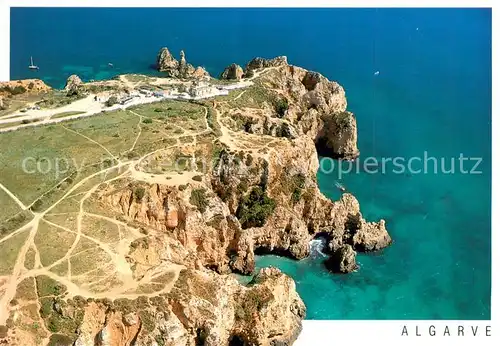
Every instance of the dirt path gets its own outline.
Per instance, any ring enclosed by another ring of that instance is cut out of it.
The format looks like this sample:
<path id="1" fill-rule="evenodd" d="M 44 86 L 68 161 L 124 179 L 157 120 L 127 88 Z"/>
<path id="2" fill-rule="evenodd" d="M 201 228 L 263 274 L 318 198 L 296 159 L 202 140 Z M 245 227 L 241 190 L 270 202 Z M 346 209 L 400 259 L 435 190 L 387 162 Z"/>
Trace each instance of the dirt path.
<path id="1" fill-rule="evenodd" d="M 27 208 L 15 195 L 2 184 L 0 182 L 0 189 L 2 189 L 8 196 L 14 200 L 17 205 L 18 203 L 18 205 L 22 210 L 26 210 Z"/>
<path id="2" fill-rule="evenodd" d="M 143 116 L 131 110 L 129 110 L 129 112 L 139 117 L 139 120 L 137 126 L 139 131 L 132 146 L 131 147 L 127 152 L 131 152 L 134 150 L 137 143 L 142 133 L 142 129 L 141 124 L 143 120 Z"/>
<path id="3" fill-rule="evenodd" d="M 5 291 L 0 301 L 0 325 L 5 325 L 9 315 L 9 311 L 8 307 L 10 303 L 16 294 L 17 284 L 17 279 L 20 275 L 23 269 L 24 269 L 24 265 L 26 254 L 36 234 L 38 227 L 38 218 L 36 224 L 31 229 L 27 239 L 21 248 L 19 252 L 11 275 L 5 287 Z"/>
<path id="4" fill-rule="evenodd" d="M 236 100 L 240 98 L 246 91 L 245 89 L 244 91 L 242 91 L 239 95 L 234 98 L 234 100 Z"/>
<path id="5" fill-rule="evenodd" d="M 107 152 L 111 157 L 119 163 L 121 162 L 118 158 L 113 155 L 107 148 L 98 142 L 94 140 L 89 137 L 82 134 L 76 131 L 65 126 L 61 126 L 68 131 L 76 134 L 80 136 L 97 145 Z"/>
<path id="6" fill-rule="evenodd" d="M 88 297 L 122 297 L 132 299 L 149 294 L 130 293 L 152 278 L 148 276 L 139 280 L 134 279 L 130 265 L 126 260 L 130 242 L 142 236 L 140 231 L 122 222 L 101 215 L 84 212 L 84 203 L 96 190 L 100 184 L 118 179 L 127 176 L 150 183 L 169 184 L 181 184 L 192 178 L 197 172 L 187 172 L 169 179 L 165 178 L 165 175 L 153 175 L 135 169 L 137 163 L 153 153 L 147 153 L 137 160 L 126 162 L 119 161 L 105 146 L 94 140 L 71 129 L 64 127 L 69 131 L 74 132 L 102 148 L 112 157 L 116 160 L 117 164 L 87 176 L 71 187 L 67 192 L 44 211 L 40 213 L 34 213 L 35 218 L 19 229 L 0 239 L 0 243 L 7 240 L 24 231 L 29 231 L 29 235 L 21 247 L 11 274 L 2 288 L 4 292 L 0 301 L 0 325 L 5 323 L 9 314 L 9 303 L 15 296 L 18 283 L 27 277 L 45 275 L 59 282 L 67 287 L 70 296 L 80 295 Z M 106 265 L 113 268 L 108 277 L 88 281 L 88 286 L 109 278 L 113 275 L 117 275 L 122 284 L 104 293 L 95 293 L 78 285 L 71 281 L 73 277 L 70 259 L 79 254 L 74 252 L 82 237 L 93 243 L 110 257 L 110 262 Z M 76 235 L 70 247 L 63 257 L 47 266 L 43 266 L 40 260 L 40 255 L 34 241 L 41 220 L 52 226 Z M 99 217 L 116 225 L 120 233 L 120 238 L 117 249 L 112 249 L 109 244 L 83 233 L 83 220 L 85 216 Z M 52 210 L 65 199 L 79 195 L 79 207 L 76 230 L 73 230 L 43 218 Z M 104 181 L 99 182 L 83 193 L 73 194 L 76 190 L 93 178 L 99 175 L 121 167 L 129 167 L 126 171 L 118 176 Z M 172 265 L 165 273 L 172 272 L 174 277 L 171 283 L 164 284 L 160 290 L 148 295 L 152 296 L 169 291 L 183 266 Z M 35 253 L 35 264 L 34 269 L 27 270 L 24 265 L 28 249 L 33 249 Z M 60 276 L 49 270 L 62 263 L 68 263 L 68 272 L 66 277 Z M 14 194 L 1 184 L 1 188 L 24 210 L 28 209 Z M 121 227 L 125 227 L 130 234 L 129 239 L 124 239 L 121 233 Z M 142 117 L 139 113 L 133 113 L 142 121 Z M 140 135 L 140 132 L 132 148 L 133 149 Z M 185 136 L 183 134 L 176 137 Z"/>
<path id="7" fill-rule="evenodd" d="M 149 271 L 141 278 L 134 278 L 132 270 L 127 259 L 130 243 L 143 236 L 140 230 L 130 226 L 126 223 L 106 216 L 85 211 L 85 203 L 102 183 L 106 183 L 127 177 L 152 184 L 177 185 L 195 183 L 192 178 L 201 173 L 194 171 L 186 171 L 181 174 L 152 174 L 140 170 L 140 164 L 148 157 L 164 150 L 172 149 L 178 146 L 197 146 L 197 136 L 211 132 L 208 122 L 208 108 L 205 107 L 204 121 L 206 128 L 200 131 L 188 131 L 184 129 L 182 134 L 168 137 L 178 140 L 176 144 L 146 153 L 138 159 L 129 161 L 121 161 L 99 142 L 72 129 L 62 126 L 68 131 L 73 132 L 100 147 L 115 160 L 115 164 L 85 177 L 71 187 L 56 201 L 42 212 L 33 214 L 34 218 L 25 225 L 4 237 L 0 241 L 2 243 L 23 232 L 29 232 L 17 255 L 12 273 L 0 288 L 4 291 L 0 301 L 0 325 L 5 324 L 9 313 L 9 304 L 16 294 L 17 285 L 25 278 L 40 275 L 45 275 L 59 282 L 67 287 L 69 296 L 81 295 L 86 297 L 101 298 L 105 297 L 134 299 L 140 296 L 154 296 L 170 290 L 184 266 L 169 263 L 165 263 Z M 44 267 L 40 259 L 40 254 L 34 241 L 41 220 L 49 225 L 76 235 L 63 257 Z M 233 131 L 222 123 L 220 109 L 214 106 L 217 122 L 222 133 L 218 139 L 232 150 L 245 150 L 263 156 L 259 151 L 263 149 L 276 150 L 269 146 L 279 140 L 273 137 L 264 144 L 261 144 L 262 136 Z M 87 250 L 74 253 L 81 239 L 85 239 L 95 245 L 92 249 L 99 249 L 110 258 L 106 263 L 96 263 L 97 267 L 82 274 L 73 275 L 71 259 Z M 76 229 L 71 229 L 52 221 L 45 219 L 45 215 L 65 215 L 49 213 L 67 198 L 77 199 L 79 207 L 74 213 L 76 217 Z M 105 242 L 86 233 L 84 227 L 84 220 L 87 217 L 99 218 L 116 226 L 119 238 L 113 242 Z M 81 187 L 95 177 L 125 167 L 125 172 L 113 178 L 101 180 L 83 192 L 74 193 Z M 91 287 L 98 287 L 116 275 L 121 283 L 99 293 Z M 142 133 L 141 125 L 144 116 L 134 111 L 128 110 L 138 118 L 138 133 L 129 151 L 134 150 Z M 148 294 L 134 292 L 143 284 L 161 285 L 156 292 Z M 29 248 L 35 252 L 35 264 L 33 269 L 26 269 L 24 265 Z M 15 195 L 0 183 L 0 187 L 23 210 L 29 209 Z M 67 264 L 68 272 L 65 276 L 60 276 L 50 270 L 63 262 Z M 172 272 L 173 279 L 167 284 L 154 282 L 155 277 Z M 63 109 L 68 111 L 87 104 L 91 98 L 93 104 L 100 104 L 90 97 L 77 104 Z M 246 85 L 252 85 L 251 81 L 267 70 L 257 72 L 251 79 L 245 81 Z M 180 137 L 193 136 L 191 143 L 181 143 Z M 242 90 L 234 99 L 242 97 L 246 90 Z M 136 87 L 138 83 L 133 84 L 127 80 L 129 87 Z M 104 267 L 106 275 L 97 275 Z M 39 113 L 49 118 L 49 111 Z M 84 280 L 84 283 L 76 284 L 75 280 Z M 88 112 L 98 111 L 92 107 Z M 41 115 L 30 115 L 29 117 L 38 117 Z M 128 107 L 117 107 L 124 109 Z"/>

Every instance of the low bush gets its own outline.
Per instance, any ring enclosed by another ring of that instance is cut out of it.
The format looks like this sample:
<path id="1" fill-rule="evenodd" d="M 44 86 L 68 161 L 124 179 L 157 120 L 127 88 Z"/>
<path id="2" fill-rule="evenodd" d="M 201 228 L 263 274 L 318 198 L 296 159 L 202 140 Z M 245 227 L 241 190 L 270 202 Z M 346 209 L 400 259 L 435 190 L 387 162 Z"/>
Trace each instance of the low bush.
<path id="1" fill-rule="evenodd" d="M 134 195 L 137 201 L 142 201 L 142 200 L 145 195 L 145 191 L 144 187 L 138 187 L 134 189 Z"/>
<path id="2" fill-rule="evenodd" d="M 302 190 L 304 189 L 305 185 L 305 177 L 304 175 L 299 173 L 299 174 L 293 176 L 292 179 L 292 189 L 293 187 L 292 194 L 292 200 L 295 204 L 299 201 L 302 194 Z"/>
<path id="3" fill-rule="evenodd" d="M 193 189 L 191 193 L 190 199 L 190 203 L 198 208 L 199 211 L 203 213 L 205 212 L 208 205 L 208 200 L 206 196 L 206 190 L 204 189 Z"/>
<path id="4" fill-rule="evenodd" d="M 242 197 L 238 208 L 236 214 L 241 223 L 243 228 L 257 227 L 261 227 L 266 223 L 267 219 L 273 212 L 276 206 L 275 201 L 267 195 L 261 187 L 254 187 L 248 195 Z"/>
<path id="5" fill-rule="evenodd" d="M 288 100 L 284 98 L 280 98 L 274 102 L 274 108 L 278 116 L 278 117 L 282 118 L 285 114 L 289 107 L 289 105 Z"/>
<path id="6" fill-rule="evenodd" d="M 118 103 L 118 99 L 117 97 L 113 95 L 114 96 L 109 97 L 107 101 L 105 103 L 106 106 L 109 107 L 110 107 Z"/>

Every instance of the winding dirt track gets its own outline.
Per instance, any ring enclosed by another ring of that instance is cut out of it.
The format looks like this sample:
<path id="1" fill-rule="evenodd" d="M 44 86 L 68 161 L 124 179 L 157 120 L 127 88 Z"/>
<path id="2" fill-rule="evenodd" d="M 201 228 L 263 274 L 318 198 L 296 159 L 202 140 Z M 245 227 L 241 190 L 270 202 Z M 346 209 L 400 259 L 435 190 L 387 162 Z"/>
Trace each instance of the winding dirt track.
<path id="1" fill-rule="evenodd" d="M 165 179 L 165 174 L 153 174 L 144 172 L 139 169 L 141 161 L 159 151 L 186 145 L 197 145 L 196 136 L 206 134 L 211 131 L 208 124 L 208 110 L 205 106 L 204 120 L 206 128 L 196 132 L 184 130 L 182 134 L 169 137 L 177 139 L 177 144 L 147 153 L 135 160 L 123 161 L 111 153 L 109 149 L 100 143 L 74 130 L 64 127 L 66 130 L 76 133 L 90 142 L 99 146 L 115 159 L 114 165 L 85 177 L 73 186 L 59 199 L 40 213 L 32 212 L 33 218 L 30 222 L 0 239 L 2 243 L 23 232 L 30 232 L 20 249 L 11 274 L 7 276 L 0 288 L 1 297 L 0 302 L 0 325 L 4 325 L 9 315 L 9 304 L 15 296 L 18 284 L 27 277 L 45 275 L 59 282 L 67 287 L 69 296 L 81 295 L 86 297 L 101 298 L 107 297 L 135 299 L 139 296 L 152 296 L 169 291 L 177 279 L 179 273 L 183 266 L 172 264 L 156 273 L 148 273 L 139 279 L 133 277 L 131 268 L 126 259 L 131 241 L 143 236 L 140 231 L 120 221 L 101 215 L 85 211 L 84 203 L 100 185 L 124 178 L 130 178 L 145 182 L 172 185 L 186 184 L 198 172 L 186 172 L 182 175 L 176 175 L 174 179 Z M 43 266 L 40 259 L 40 253 L 34 240 L 38 232 L 40 221 L 70 234 L 74 234 L 75 238 L 64 255 L 49 265 Z M 266 145 L 257 145 L 252 141 L 263 138 L 257 135 L 232 131 L 222 123 L 219 109 L 216 109 L 216 120 L 220 127 L 222 134 L 219 139 L 222 143 L 235 150 L 243 149 L 255 153 L 264 148 L 275 150 L 268 146 L 279 139 L 272 137 Z M 99 268 L 92 269 L 83 274 L 73 275 L 70 260 L 82 252 L 74 253 L 81 238 L 93 243 L 93 249 L 99 249 L 109 257 L 108 263 L 98 263 Z M 99 218 L 115 225 L 120 235 L 117 243 L 107 243 L 85 233 L 83 223 L 85 217 Z M 70 213 L 56 214 L 50 212 L 64 200 L 78 197 L 79 209 L 76 215 L 76 231 L 45 218 L 47 216 L 71 214 Z M 116 275 L 122 283 L 104 292 L 93 292 L 88 288 L 93 284 L 98 284 L 107 277 L 98 277 L 84 285 L 75 283 L 77 279 L 88 278 L 92 273 L 105 268 L 109 277 Z M 140 285 L 152 283 L 156 277 L 167 273 L 172 273 L 173 279 L 154 293 L 148 294 L 134 292 Z M 124 169 L 124 172 L 115 177 L 98 182 L 85 192 L 73 193 L 96 176 L 106 174 L 116 169 Z M 134 111 L 128 111 L 138 117 L 139 132 L 128 152 L 134 150 L 139 139 L 143 134 L 141 124 L 144 116 Z M 30 209 L 0 182 L 0 187 L 23 210 Z M 25 268 L 26 254 L 31 248 L 35 254 L 35 264 L 33 269 Z M 67 263 L 68 273 L 63 277 L 50 270 L 62 263 Z M 182 144 L 178 138 L 193 135 L 193 142 Z M 242 97 L 244 91 L 235 98 Z M 253 79 L 263 72 L 259 72 Z"/>

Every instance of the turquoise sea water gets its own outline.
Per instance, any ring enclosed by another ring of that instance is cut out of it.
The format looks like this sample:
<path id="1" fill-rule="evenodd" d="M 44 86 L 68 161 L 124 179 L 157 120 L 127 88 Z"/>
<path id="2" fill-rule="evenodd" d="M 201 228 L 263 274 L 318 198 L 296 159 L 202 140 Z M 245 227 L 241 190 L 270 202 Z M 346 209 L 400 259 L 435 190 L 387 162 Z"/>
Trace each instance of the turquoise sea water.
<path id="1" fill-rule="evenodd" d="M 342 182 L 360 201 L 362 211 L 368 220 L 385 219 L 395 243 L 380 253 L 357 256 L 362 268 L 356 273 L 345 275 L 330 275 L 323 267 L 321 256 L 295 261 L 273 256 L 259 257 L 258 266 L 275 265 L 296 279 L 298 290 L 307 305 L 309 319 L 490 319 L 491 264 L 491 11 L 486 9 L 319 9 L 313 10 L 265 9 L 18 9 L 11 11 L 11 79 L 38 77 L 59 88 L 68 76 L 75 73 L 86 79 L 101 79 L 125 72 L 154 73 L 151 67 L 159 47 L 168 46 L 175 53 L 184 48 L 189 62 L 204 66 L 215 76 L 234 61 L 243 65 L 254 56 L 272 57 L 287 54 L 290 63 L 320 72 L 345 86 L 350 110 L 357 114 L 361 158 L 405 158 L 431 156 L 444 159 L 446 171 L 450 169 L 452 157 L 458 172 L 460 153 L 467 157 L 482 157 L 481 174 L 395 174 L 388 163 L 386 173 L 353 172 L 342 177 Z M 318 179 L 322 191 L 331 198 L 340 198 L 335 183 L 339 174 L 337 169 L 330 173 L 318 172 Z M 38 72 L 27 71 L 30 55 L 41 68 Z M 465 170 L 471 170 L 474 164 L 469 161 L 464 164 Z M 110 61 L 116 68 L 107 68 Z M 424 168 L 416 162 L 414 168 Z"/>

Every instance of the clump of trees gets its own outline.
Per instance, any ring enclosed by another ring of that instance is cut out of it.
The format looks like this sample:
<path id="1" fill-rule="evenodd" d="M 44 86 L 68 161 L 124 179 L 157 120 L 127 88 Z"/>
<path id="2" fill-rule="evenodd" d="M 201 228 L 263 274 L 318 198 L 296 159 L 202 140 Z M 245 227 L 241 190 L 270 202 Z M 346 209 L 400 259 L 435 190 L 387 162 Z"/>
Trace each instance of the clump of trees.
<path id="1" fill-rule="evenodd" d="M 238 208 L 236 214 L 243 228 L 258 227 L 262 227 L 266 222 L 268 217 L 273 213 L 276 206 L 275 201 L 266 194 L 262 187 L 254 187 L 248 195 L 242 197 Z"/>

